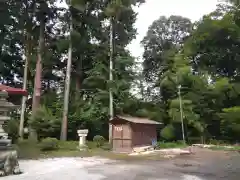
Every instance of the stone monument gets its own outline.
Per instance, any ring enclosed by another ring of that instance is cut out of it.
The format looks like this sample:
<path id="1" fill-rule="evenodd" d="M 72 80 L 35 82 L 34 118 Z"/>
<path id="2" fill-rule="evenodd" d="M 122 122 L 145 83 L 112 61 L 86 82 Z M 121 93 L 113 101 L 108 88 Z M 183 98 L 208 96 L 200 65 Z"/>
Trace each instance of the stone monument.
<path id="1" fill-rule="evenodd" d="M 3 176 L 5 176 L 13 174 L 17 174 L 21 173 L 19 167 L 18 161 L 17 158 L 17 151 L 13 149 L 11 141 L 8 137 L 8 134 L 4 131 L 3 126 L 3 125 L 6 121 L 10 120 L 10 117 L 7 116 L 8 111 L 13 108 L 15 108 L 15 106 L 11 103 L 6 100 L 6 99 L 8 96 L 8 94 L 6 92 L 0 91 L 0 177 Z"/>
<path id="2" fill-rule="evenodd" d="M 82 150 L 86 149 L 87 148 L 86 143 L 86 137 L 88 133 L 88 129 L 82 129 L 84 130 L 79 130 L 77 131 L 79 138 L 79 149 Z"/>

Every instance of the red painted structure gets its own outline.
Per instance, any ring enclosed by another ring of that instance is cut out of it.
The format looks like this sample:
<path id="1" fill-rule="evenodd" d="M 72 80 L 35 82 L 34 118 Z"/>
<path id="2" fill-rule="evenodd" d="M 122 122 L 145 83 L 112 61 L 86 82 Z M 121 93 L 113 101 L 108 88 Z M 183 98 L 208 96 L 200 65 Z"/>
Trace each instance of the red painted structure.
<path id="1" fill-rule="evenodd" d="M 0 84 L 0 91 L 5 91 L 9 94 L 23 95 L 26 96 L 28 95 L 27 91 L 19 88 L 15 88 L 8 86 Z"/>

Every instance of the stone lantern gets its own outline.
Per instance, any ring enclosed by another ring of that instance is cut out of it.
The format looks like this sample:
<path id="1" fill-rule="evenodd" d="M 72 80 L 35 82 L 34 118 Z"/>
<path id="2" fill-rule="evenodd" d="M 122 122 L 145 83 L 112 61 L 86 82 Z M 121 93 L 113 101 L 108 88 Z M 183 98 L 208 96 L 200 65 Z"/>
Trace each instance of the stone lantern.
<path id="1" fill-rule="evenodd" d="M 3 125 L 6 121 L 10 120 L 10 117 L 7 116 L 8 111 L 13 108 L 16 107 L 11 103 L 6 100 L 6 99 L 8 96 L 9 95 L 5 92 L 0 92 L 0 142 L 4 142 L 2 141 L 5 140 L 5 142 L 9 142 L 6 144 L 11 144 L 11 140 L 8 139 L 8 134 L 4 131 L 3 126 Z"/>
<path id="2" fill-rule="evenodd" d="M 3 126 L 4 123 L 6 123 L 6 121 L 10 120 L 10 117 L 7 116 L 8 111 L 15 107 L 17 107 L 16 106 L 6 100 L 6 99 L 8 96 L 7 92 L 1 91 L 0 92 L 0 176 L 5 176 L 11 174 L 16 174 L 20 173 L 17 157 L 17 153 L 12 147 L 11 139 L 8 138 L 8 134 L 4 131 Z"/>
<path id="3" fill-rule="evenodd" d="M 88 133 L 88 129 L 81 129 L 83 130 L 79 130 L 77 131 L 79 138 L 79 149 L 82 150 L 86 149 L 86 138 Z"/>

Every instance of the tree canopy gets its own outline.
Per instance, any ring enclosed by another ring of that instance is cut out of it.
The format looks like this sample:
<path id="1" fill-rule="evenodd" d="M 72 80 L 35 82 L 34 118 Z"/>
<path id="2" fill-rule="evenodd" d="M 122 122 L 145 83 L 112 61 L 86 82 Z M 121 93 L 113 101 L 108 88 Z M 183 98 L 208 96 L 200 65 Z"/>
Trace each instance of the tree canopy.
<path id="1" fill-rule="evenodd" d="M 153 22 L 141 43 L 144 48 L 141 64 L 143 71 L 136 69 L 139 60 L 134 58 L 126 47 L 136 36 L 137 31 L 134 26 L 137 14 L 132 7 L 143 4 L 144 0 L 131 1 L 127 0 L 102 1 L 96 0 L 85 0 L 68 2 L 69 8 L 60 8 L 57 4 L 57 0 L 30 0 L 18 1 L 9 0 L 1 1 L 0 44 L 0 83 L 17 87 L 23 87 L 24 65 L 27 59 L 29 65 L 27 72 L 27 89 L 29 93 L 25 117 L 25 126 L 31 125 L 37 132 L 39 139 L 50 136 L 59 138 L 63 107 L 64 83 L 68 58 L 67 54 L 69 43 L 69 12 L 72 16 L 73 30 L 71 34 L 72 40 L 72 59 L 69 104 L 68 121 L 68 139 L 75 139 L 77 129 L 86 128 L 90 129 L 89 139 L 98 134 L 107 137 L 108 133 L 109 107 L 109 88 L 113 93 L 114 113 L 119 114 L 128 114 L 134 116 L 147 117 L 164 123 L 164 127 L 158 132 L 159 138 L 167 140 L 181 140 L 181 122 L 180 103 L 182 103 L 183 119 L 186 136 L 188 141 L 195 138 L 208 140 L 212 138 L 234 142 L 239 141 L 240 127 L 240 36 L 239 9 L 237 4 L 222 4 L 214 11 L 204 16 L 198 22 L 191 22 L 188 18 L 176 15 L 168 17 L 162 16 Z M 34 90 L 34 80 L 36 73 L 39 52 L 42 58 L 41 85 L 41 98 L 37 113 L 32 117 L 32 105 Z M 113 24 L 113 40 L 114 44 L 113 65 L 113 81 L 109 81 L 109 69 L 110 19 Z M 9 126 L 19 123 L 19 116 L 17 112 Z M 134 87 L 138 89 L 139 94 L 132 93 Z M 18 104 L 19 98 L 10 99 Z M 39 51 L 40 41 L 42 45 Z"/>

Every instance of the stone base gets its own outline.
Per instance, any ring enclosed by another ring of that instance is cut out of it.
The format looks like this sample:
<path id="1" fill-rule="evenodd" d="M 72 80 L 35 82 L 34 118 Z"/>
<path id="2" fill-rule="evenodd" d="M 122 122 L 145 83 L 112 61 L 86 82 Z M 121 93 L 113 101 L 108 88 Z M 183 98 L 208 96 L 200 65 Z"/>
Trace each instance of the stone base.
<path id="1" fill-rule="evenodd" d="M 16 174 L 21 174 L 17 157 L 17 152 L 13 150 L 11 151 L 12 150 L 7 150 L 5 151 L 1 151 L 0 154 L 0 177 L 3 176 L 11 175 Z"/>
<path id="2" fill-rule="evenodd" d="M 88 150 L 88 146 L 86 145 L 80 145 L 82 146 L 78 146 L 78 148 L 80 151 L 84 151 Z"/>

